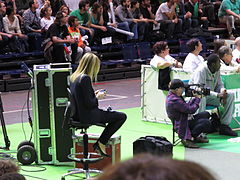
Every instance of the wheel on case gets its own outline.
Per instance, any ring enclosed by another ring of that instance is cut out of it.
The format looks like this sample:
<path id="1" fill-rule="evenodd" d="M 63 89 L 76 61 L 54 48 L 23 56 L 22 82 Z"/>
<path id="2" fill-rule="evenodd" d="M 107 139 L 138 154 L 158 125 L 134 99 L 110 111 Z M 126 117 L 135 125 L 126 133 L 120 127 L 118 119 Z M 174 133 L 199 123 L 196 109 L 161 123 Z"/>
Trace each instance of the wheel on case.
<path id="1" fill-rule="evenodd" d="M 33 147 L 34 149 L 34 143 L 30 141 L 24 140 L 26 141 L 23 141 L 18 145 L 17 150 L 20 150 L 18 149 L 25 145 L 29 145 Z"/>
<path id="2" fill-rule="evenodd" d="M 29 165 L 35 161 L 37 157 L 36 151 L 35 150 L 32 146 L 28 145 L 25 145 L 23 146 L 18 149 L 17 156 L 18 161 L 24 165 Z"/>

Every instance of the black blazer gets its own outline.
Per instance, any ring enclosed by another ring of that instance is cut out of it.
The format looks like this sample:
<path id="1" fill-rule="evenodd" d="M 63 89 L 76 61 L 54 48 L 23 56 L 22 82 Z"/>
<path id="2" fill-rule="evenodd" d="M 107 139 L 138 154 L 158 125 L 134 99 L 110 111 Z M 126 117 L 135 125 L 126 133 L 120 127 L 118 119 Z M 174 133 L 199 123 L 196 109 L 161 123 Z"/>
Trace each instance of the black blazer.
<path id="1" fill-rule="evenodd" d="M 74 115 L 73 114 L 73 118 L 75 121 L 79 121 L 82 123 L 93 124 L 98 122 L 101 121 L 102 117 L 102 110 L 98 108 L 98 99 L 96 98 L 94 90 L 92 86 L 91 78 L 87 75 L 80 75 L 75 81 L 70 83 L 70 90 L 72 94 L 75 101 L 76 111 Z"/>

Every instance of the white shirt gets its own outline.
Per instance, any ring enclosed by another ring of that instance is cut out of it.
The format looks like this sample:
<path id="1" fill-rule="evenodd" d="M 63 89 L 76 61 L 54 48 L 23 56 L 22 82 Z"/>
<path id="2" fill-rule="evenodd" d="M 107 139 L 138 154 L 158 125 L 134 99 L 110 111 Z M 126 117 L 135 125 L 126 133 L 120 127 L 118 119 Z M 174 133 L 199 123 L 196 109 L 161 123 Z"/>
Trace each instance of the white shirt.
<path id="1" fill-rule="evenodd" d="M 159 6 L 159 7 L 156 13 L 155 21 L 156 19 L 156 21 L 163 20 L 169 20 L 169 18 L 163 13 L 170 13 L 172 11 L 171 8 L 168 7 L 167 2 L 163 3 Z"/>
<path id="2" fill-rule="evenodd" d="M 45 29 L 46 31 L 50 26 L 50 25 L 54 23 L 54 20 L 55 18 L 51 16 L 50 19 L 47 19 L 43 17 L 42 19 L 41 17 L 41 27 Z"/>
<path id="3" fill-rule="evenodd" d="M 232 63 L 231 63 L 228 65 L 225 64 L 223 60 L 220 60 L 221 67 L 220 68 L 220 72 L 223 73 L 236 73 L 238 69 L 238 68 L 240 65 Z"/>
<path id="4" fill-rule="evenodd" d="M 192 53 L 189 53 L 185 59 L 183 66 L 183 70 L 187 72 L 190 72 L 191 73 L 195 71 L 200 64 L 203 64 L 204 60 L 204 58 L 203 57 L 199 55 L 197 56 Z"/>
<path id="5" fill-rule="evenodd" d="M 238 64 L 237 59 L 240 61 L 240 52 L 237 48 L 232 51 L 233 59 L 232 57 L 232 62 Z"/>
<path id="6" fill-rule="evenodd" d="M 20 33 L 20 34 L 22 33 L 20 27 L 18 18 L 15 16 L 14 17 L 14 21 L 12 22 L 10 22 L 7 16 L 7 14 L 3 19 L 3 23 L 5 32 L 8 33 Z"/>
<path id="7" fill-rule="evenodd" d="M 166 56 L 165 59 L 157 55 L 153 55 L 155 56 L 151 59 L 150 64 L 154 69 L 158 69 L 158 66 L 157 68 L 158 63 L 163 62 L 168 62 L 173 63 L 174 62 L 174 58 L 169 55 Z"/>

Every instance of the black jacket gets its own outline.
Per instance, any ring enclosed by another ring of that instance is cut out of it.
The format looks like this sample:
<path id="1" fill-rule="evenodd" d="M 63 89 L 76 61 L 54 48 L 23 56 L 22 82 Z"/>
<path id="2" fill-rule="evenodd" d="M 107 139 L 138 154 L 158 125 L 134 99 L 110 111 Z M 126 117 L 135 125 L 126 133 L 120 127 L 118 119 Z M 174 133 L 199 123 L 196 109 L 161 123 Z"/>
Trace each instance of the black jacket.
<path id="1" fill-rule="evenodd" d="M 82 123 L 93 124 L 97 122 L 101 119 L 102 119 L 102 110 L 98 108 L 98 99 L 96 98 L 94 90 L 92 86 L 91 78 L 87 75 L 80 75 L 75 81 L 70 83 L 70 89 L 76 104 L 76 111 L 73 117 L 74 121 L 79 121 Z"/>

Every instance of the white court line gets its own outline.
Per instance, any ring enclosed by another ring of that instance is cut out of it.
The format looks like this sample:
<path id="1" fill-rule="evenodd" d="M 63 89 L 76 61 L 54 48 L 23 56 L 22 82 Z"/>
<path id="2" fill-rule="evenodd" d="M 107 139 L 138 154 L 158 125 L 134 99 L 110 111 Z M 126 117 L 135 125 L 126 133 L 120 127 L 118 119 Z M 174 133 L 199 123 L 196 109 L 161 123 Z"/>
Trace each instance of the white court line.
<path id="1" fill-rule="evenodd" d="M 98 100 L 102 102 L 103 101 L 108 101 L 117 100 L 129 98 L 126 96 L 115 95 L 111 94 L 112 95 L 108 94 L 107 93 L 107 97 L 110 96 L 113 98 L 108 98 L 100 100 Z M 22 109 L 24 110 L 20 109 L 17 109 L 19 110 L 5 111 L 4 110 L 3 114 L 15 113 L 23 111 L 27 111 L 27 109 Z M 32 110 L 31 108 L 30 110 Z"/>
<path id="2" fill-rule="evenodd" d="M 27 109 L 22 109 L 24 110 L 20 109 L 19 110 L 5 111 L 4 110 L 3 114 L 14 113 L 23 111 L 27 111 Z M 28 109 L 31 110 L 33 109 Z"/>
<path id="3" fill-rule="evenodd" d="M 142 95 L 132 95 L 135 97 L 140 97 Z"/>
<path id="4" fill-rule="evenodd" d="M 108 96 L 112 96 L 114 98 L 109 98 L 98 100 L 102 102 L 103 101 L 108 101 L 117 100 L 129 98 L 127 96 L 123 96 L 110 94 L 107 94 L 107 98 Z"/>

